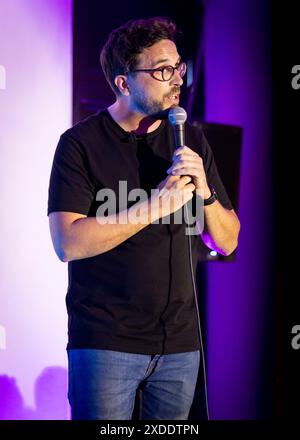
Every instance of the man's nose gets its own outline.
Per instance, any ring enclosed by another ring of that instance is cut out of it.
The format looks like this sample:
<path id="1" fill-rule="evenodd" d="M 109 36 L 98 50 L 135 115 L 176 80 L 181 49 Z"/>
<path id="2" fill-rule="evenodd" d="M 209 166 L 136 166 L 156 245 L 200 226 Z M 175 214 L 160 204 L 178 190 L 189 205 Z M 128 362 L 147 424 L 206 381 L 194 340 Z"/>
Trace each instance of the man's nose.
<path id="1" fill-rule="evenodd" d="M 180 87 L 183 83 L 184 82 L 182 77 L 180 75 L 177 69 L 176 70 L 175 68 L 174 73 L 171 79 L 171 83 L 174 85 L 179 85 Z"/>

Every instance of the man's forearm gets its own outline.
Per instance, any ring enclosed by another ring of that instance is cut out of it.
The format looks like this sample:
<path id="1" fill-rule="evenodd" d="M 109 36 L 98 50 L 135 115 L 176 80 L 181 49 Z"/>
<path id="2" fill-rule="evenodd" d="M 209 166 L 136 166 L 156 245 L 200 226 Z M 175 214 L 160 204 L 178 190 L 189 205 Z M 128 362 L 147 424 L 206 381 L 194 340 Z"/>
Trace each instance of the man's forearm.
<path id="1" fill-rule="evenodd" d="M 238 242 L 238 238 L 240 227 L 240 223 L 234 211 L 226 209 L 217 201 L 212 204 L 204 207 L 204 227 L 202 232 L 199 224 L 197 221 L 197 226 L 204 242 L 208 247 L 215 250 L 222 255 L 229 255 L 236 249 Z"/>
<path id="2" fill-rule="evenodd" d="M 147 200 L 140 204 L 140 220 L 137 224 L 130 221 L 130 214 L 134 206 L 115 215 L 115 217 L 111 216 L 105 217 L 106 224 L 99 222 L 96 217 L 87 217 L 78 219 L 72 223 L 66 236 L 63 245 L 63 261 L 69 261 L 92 257 L 110 250 L 114 248 L 144 228 L 151 223 L 150 208 L 150 202 Z"/>

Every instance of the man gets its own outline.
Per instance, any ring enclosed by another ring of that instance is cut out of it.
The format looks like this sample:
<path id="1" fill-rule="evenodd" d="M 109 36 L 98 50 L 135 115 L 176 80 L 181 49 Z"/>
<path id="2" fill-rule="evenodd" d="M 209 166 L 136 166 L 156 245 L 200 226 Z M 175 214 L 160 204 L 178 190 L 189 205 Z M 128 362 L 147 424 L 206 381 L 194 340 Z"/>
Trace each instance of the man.
<path id="1" fill-rule="evenodd" d="M 176 25 L 168 19 L 152 18 L 129 22 L 111 33 L 101 53 L 101 64 L 106 77 L 116 96 L 116 101 L 109 107 L 77 124 L 62 135 L 55 154 L 50 181 L 48 210 L 51 234 L 55 250 L 60 260 L 68 262 L 69 283 L 66 301 L 69 318 L 68 328 L 69 394 L 73 419 L 131 419 L 137 390 L 141 390 L 140 415 L 141 419 L 187 419 L 193 399 L 199 363 L 199 342 L 197 330 L 197 317 L 191 270 L 189 263 L 189 245 L 184 222 L 179 224 L 174 221 L 174 214 L 192 199 L 195 192 L 203 195 L 205 225 L 201 235 L 206 245 L 227 256 L 236 248 L 239 229 L 239 222 L 218 175 L 210 147 L 199 130 L 186 124 L 186 146 L 175 150 L 172 129 L 167 121 L 157 118 L 158 113 L 179 104 L 179 94 L 186 68 L 179 55 L 175 43 Z M 99 209 L 105 202 L 99 195 L 103 189 L 116 196 L 117 212 L 99 215 Z M 145 190 L 148 195 L 147 200 L 122 202 L 121 192 L 128 194 L 137 188 Z M 138 213 L 138 221 L 130 221 L 133 213 Z M 198 238 L 193 236 L 193 252 Z M 169 214 L 170 222 L 162 222 Z"/>

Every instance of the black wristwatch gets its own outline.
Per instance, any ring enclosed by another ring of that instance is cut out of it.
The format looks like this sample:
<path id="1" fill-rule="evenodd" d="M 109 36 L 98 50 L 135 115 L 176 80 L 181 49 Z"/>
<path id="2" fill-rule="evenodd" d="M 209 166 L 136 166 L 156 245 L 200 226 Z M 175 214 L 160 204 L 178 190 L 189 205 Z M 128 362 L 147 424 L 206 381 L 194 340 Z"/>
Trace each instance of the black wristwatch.
<path id="1" fill-rule="evenodd" d="M 209 205 L 213 203 L 218 199 L 217 194 L 214 188 L 210 186 L 211 196 L 203 201 L 204 205 L 205 206 Z"/>

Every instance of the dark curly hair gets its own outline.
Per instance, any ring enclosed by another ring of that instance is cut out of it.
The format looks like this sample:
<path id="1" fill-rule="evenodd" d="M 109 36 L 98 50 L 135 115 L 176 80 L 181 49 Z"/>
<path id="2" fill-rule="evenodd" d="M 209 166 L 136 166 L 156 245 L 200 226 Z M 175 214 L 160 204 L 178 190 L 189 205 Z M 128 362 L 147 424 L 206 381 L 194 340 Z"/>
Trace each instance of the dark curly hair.
<path id="1" fill-rule="evenodd" d="M 147 19 L 132 20 L 121 26 L 113 30 L 110 34 L 100 53 L 100 62 L 105 76 L 109 84 L 116 95 L 121 94 L 114 82 L 115 76 L 124 74 L 127 72 L 136 68 L 138 55 L 142 53 L 143 50 L 164 39 L 168 39 L 175 42 L 179 35 L 176 25 L 170 18 L 164 17 L 155 17 Z"/>

